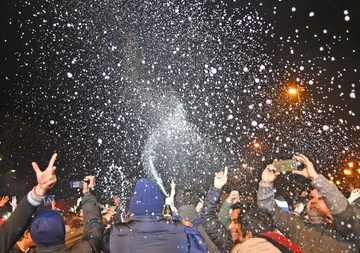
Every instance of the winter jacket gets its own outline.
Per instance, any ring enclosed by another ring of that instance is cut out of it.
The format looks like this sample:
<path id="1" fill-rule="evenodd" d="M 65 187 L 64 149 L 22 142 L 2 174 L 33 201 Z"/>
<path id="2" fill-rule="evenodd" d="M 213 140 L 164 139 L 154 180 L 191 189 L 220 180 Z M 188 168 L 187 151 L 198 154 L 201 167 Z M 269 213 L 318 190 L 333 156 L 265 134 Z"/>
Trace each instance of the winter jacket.
<path id="1" fill-rule="evenodd" d="M 216 214 L 216 210 L 217 206 L 220 202 L 220 199 L 222 195 L 222 190 L 218 189 L 214 187 L 210 187 L 207 195 L 204 201 L 203 207 L 201 210 L 201 221 L 202 225 L 209 237 L 211 239 L 221 252 L 225 253 L 229 251 L 233 247 L 234 243 L 231 239 L 230 233 L 226 227 L 222 224 Z"/>
<path id="2" fill-rule="evenodd" d="M 0 228 L 0 252 L 8 252 L 23 235 L 26 230 L 30 224 L 32 214 L 35 212 L 38 207 L 42 202 L 43 198 L 36 195 L 33 188 L 33 190 L 29 192 L 26 196 L 22 198 L 17 207 L 7 220 Z"/>
<path id="3" fill-rule="evenodd" d="M 68 249 L 64 242 L 57 244 L 49 246 L 37 246 L 36 253 L 96 253 L 100 252 L 101 248 L 101 241 L 103 234 L 104 230 L 100 208 L 99 204 L 94 196 L 90 194 L 85 194 L 82 200 L 82 208 L 84 216 L 84 229 L 82 237 L 82 240 L 76 243 Z"/>
<path id="4" fill-rule="evenodd" d="M 337 188 L 337 187 L 320 174 L 312 183 L 324 200 L 334 219 L 333 223 L 319 224 L 315 224 L 304 222 L 303 219 L 292 214 L 284 211 L 275 204 L 274 195 L 274 188 L 272 183 L 270 186 L 264 186 L 260 183 L 257 195 L 258 207 L 264 211 L 269 212 L 273 218 L 275 227 L 281 232 L 301 247 L 304 253 L 320 253 L 324 252 L 328 253 L 332 252 L 336 253 L 347 252 L 359 252 L 360 227 L 353 209 L 347 200 Z"/>
<path id="5" fill-rule="evenodd" d="M 197 219 L 200 218 L 194 207 L 190 205 L 186 205 L 180 207 L 177 212 L 180 217 L 184 220 L 191 222 L 192 222 Z M 201 234 L 204 238 L 206 242 L 208 248 L 208 252 L 211 253 L 219 253 L 221 252 L 217 247 L 211 240 L 205 231 L 201 223 L 197 227 Z"/>
<path id="6" fill-rule="evenodd" d="M 107 231 L 103 238 L 102 250 L 107 253 L 111 252 L 122 253 L 144 252 L 149 253 L 164 253 L 162 252 L 181 253 L 188 252 L 188 241 L 181 221 L 173 219 L 169 220 L 163 219 L 161 214 L 157 214 L 153 215 L 135 215 L 126 223 L 120 223 L 113 225 L 113 227 Z"/>

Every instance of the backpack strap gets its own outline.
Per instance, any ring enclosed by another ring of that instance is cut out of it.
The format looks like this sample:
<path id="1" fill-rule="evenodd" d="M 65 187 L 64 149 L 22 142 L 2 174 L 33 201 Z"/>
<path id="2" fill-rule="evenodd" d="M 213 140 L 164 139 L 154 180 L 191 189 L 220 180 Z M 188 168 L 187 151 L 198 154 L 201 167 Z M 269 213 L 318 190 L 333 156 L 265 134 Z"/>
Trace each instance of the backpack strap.
<path id="1" fill-rule="evenodd" d="M 197 219 L 192 222 L 193 226 L 197 227 L 200 223 L 201 225 L 201 220 L 199 219 Z"/>
<path id="2" fill-rule="evenodd" d="M 186 226 L 192 228 L 194 227 L 194 224 L 188 221 L 182 219 L 180 216 L 176 215 L 177 216 L 172 216 L 178 220 L 180 220 L 184 226 Z"/>
<path id="3" fill-rule="evenodd" d="M 296 244 L 292 241 L 283 235 L 275 232 L 267 231 L 269 232 L 263 232 L 257 235 L 256 236 L 256 237 L 263 238 L 270 242 L 275 246 L 283 253 L 302 253 L 302 249 Z"/>
<path id="4" fill-rule="evenodd" d="M 194 224 L 190 222 L 183 220 L 181 220 L 181 221 L 183 225 L 191 228 L 194 227 Z"/>

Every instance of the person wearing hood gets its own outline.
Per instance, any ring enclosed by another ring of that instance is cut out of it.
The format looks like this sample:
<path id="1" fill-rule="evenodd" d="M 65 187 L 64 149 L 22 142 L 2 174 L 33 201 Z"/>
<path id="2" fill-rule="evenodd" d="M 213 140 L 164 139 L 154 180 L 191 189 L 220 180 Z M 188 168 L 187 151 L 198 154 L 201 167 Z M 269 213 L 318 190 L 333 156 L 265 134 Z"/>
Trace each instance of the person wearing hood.
<path id="1" fill-rule="evenodd" d="M 142 252 L 153 253 L 166 252 L 181 253 L 188 252 L 189 248 L 187 237 L 185 233 L 183 224 L 179 220 L 173 219 L 163 219 L 163 208 L 164 204 L 162 196 L 156 184 L 149 179 L 141 178 L 136 183 L 133 196 L 130 201 L 130 209 L 132 216 L 128 222 L 122 223 L 114 224 L 112 228 L 107 231 L 103 237 L 102 250 L 107 253 L 113 252 L 122 253 Z"/>

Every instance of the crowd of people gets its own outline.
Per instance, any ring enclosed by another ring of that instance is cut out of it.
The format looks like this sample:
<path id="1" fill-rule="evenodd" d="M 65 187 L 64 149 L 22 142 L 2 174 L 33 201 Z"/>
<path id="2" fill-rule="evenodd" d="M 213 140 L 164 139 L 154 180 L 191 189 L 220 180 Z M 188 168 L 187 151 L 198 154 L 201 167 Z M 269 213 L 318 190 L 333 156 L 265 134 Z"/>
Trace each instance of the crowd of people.
<path id="1" fill-rule="evenodd" d="M 316 171 L 311 161 L 305 155 L 298 155 L 293 158 L 303 164 L 304 169 L 291 172 L 308 179 L 313 189 L 308 195 L 305 190 L 297 196 L 291 206 L 283 205 L 284 199 L 277 195 L 273 182 L 282 174 L 277 172 L 273 162 L 263 170 L 259 184 L 256 201 L 246 199 L 234 188 L 222 202 L 224 194 L 223 188 L 228 182 L 228 167 L 215 174 L 213 185 L 209 186 L 205 200 L 200 199 L 194 189 L 176 189 L 175 181 L 171 181 L 171 194 L 165 201 L 155 182 L 149 179 L 141 178 L 137 181 L 129 205 L 130 214 L 125 220 L 121 217 L 118 209 L 108 208 L 100 204 L 90 190 L 96 186 L 96 179 L 92 176 L 86 176 L 82 189 L 82 196 L 78 203 L 81 210 L 58 210 L 54 201 L 51 209 L 35 213 L 47 194 L 57 181 L 55 162 L 58 155 L 54 154 L 47 167 L 43 172 L 36 163 L 31 163 L 36 173 L 37 185 L 18 203 L 15 197 L 4 196 L 0 198 L 0 207 L 8 204 L 12 206 L 12 213 L 0 226 L 0 252 L 11 253 L 25 252 L 32 253 L 74 252 L 78 253 L 143 252 L 197 252 L 224 253 L 228 252 L 241 253 L 259 252 L 282 253 L 360 252 L 360 218 L 357 214 L 360 198 L 360 189 L 353 187 L 347 199 L 336 186 Z M 172 215 L 164 217 L 164 204 L 169 207 Z M 119 198 L 114 196 L 115 205 L 119 207 Z"/>

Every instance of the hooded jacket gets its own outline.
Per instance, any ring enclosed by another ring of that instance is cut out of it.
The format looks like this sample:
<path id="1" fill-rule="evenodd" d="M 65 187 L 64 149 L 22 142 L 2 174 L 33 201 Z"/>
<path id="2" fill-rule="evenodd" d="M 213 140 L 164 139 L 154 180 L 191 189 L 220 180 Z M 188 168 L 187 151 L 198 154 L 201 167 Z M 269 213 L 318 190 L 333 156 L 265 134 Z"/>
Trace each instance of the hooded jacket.
<path id="1" fill-rule="evenodd" d="M 102 250 L 107 253 L 111 252 L 124 253 L 140 252 L 153 253 L 169 252 L 176 253 L 183 253 L 188 252 L 188 242 L 186 234 L 185 235 L 183 224 L 178 220 L 167 220 L 162 218 L 162 214 L 159 213 L 154 215 L 134 215 L 129 222 L 116 224 L 109 230 L 108 230 L 103 239 Z"/>

